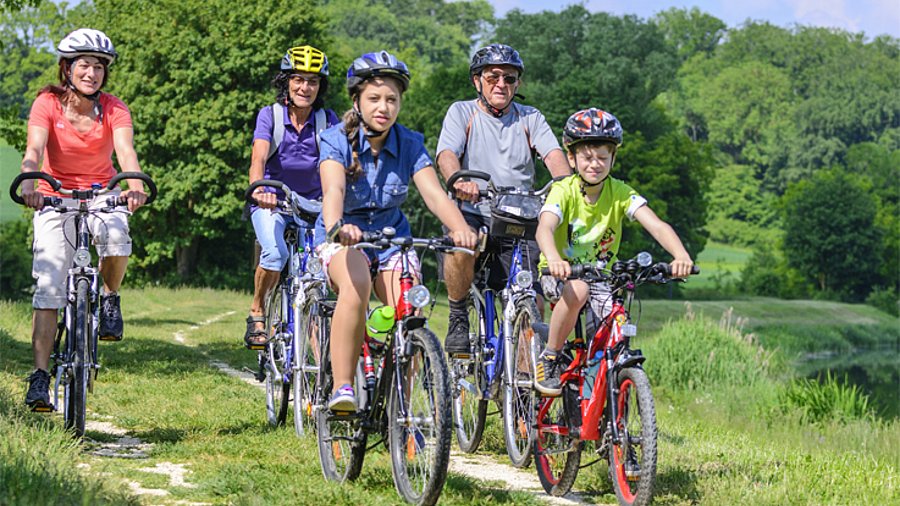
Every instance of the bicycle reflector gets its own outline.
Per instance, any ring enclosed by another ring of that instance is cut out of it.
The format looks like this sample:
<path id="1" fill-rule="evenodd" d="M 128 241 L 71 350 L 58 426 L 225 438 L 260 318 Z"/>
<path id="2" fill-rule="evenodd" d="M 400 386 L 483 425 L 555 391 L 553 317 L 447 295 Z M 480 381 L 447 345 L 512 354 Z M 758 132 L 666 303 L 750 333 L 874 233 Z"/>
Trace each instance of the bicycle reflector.
<path id="1" fill-rule="evenodd" d="M 78 267 L 83 267 L 87 265 L 91 262 L 91 255 L 88 249 L 78 249 L 75 253 L 73 259 L 74 264 Z"/>
<path id="2" fill-rule="evenodd" d="M 431 300 L 430 291 L 423 285 L 416 285 L 409 290 L 406 295 L 407 300 L 414 308 L 421 308 L 427 305 Z"/>
<path id="3" fill-rule="evenodd" d="M 527 289 L 531 287 L 533 282 L 533 276 L 531 272 L 523 270 L 518 272 L 515 277 L 515 284 L 523 289 Z"/>
<path id="4" fill-rule="evenodd" d="M 317 276 L 322 273 L 323 267 L 320 258 L 311 257 L 307 263 L 306 267 L 308 273 L 314 276 Z"/>

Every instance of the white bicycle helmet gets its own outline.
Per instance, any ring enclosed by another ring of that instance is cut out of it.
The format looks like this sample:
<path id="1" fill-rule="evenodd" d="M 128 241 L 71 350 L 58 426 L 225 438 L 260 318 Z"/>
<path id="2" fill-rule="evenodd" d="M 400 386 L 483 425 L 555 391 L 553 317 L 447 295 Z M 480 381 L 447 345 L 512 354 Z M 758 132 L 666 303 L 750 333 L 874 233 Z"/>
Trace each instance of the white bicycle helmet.
<path id="1" fill-rule="evenodd" d="M 74 31 L 65 36 L 60 42 L 57 48 L 57 52 L 60 59 L 68 59 L 80 56 L 92 56 L 106 60 L 108 65 L 113 63 L 117 57 L 117 53 L 110 39 L 102 31 L 88 28 L 82 28 Z"/>

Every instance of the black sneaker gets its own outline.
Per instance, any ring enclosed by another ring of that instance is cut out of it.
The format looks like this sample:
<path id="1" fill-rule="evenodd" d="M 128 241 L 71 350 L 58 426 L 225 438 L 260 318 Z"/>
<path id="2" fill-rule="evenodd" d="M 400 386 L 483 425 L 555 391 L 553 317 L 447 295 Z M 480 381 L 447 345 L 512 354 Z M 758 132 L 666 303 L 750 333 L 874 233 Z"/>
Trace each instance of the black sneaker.
<path id="1" fill-rule="evenodd" d="M 99 339 L 102 341 L 121 341 L 123 336 L 123 320 L 120 308 L 120 298 L 118 294 L 107 294 L 101 298 L 99 330 Z"/>
<path id="2" fill-rule="evenodd" d="M 538 391 L 547 396 L 559 396 L 562 390 L 560 381 L 559 362 L 559 356 L 557 352 L 545 349 L 539 357 L 535 365 L 534 377 L 535 379 L 535 387 Z"/>
<path id="3" fill-rule="evenodd" d="M 451 309 L 448 320 L 448 333 L 444 343 L 445 351 L 452 356 L 467 356 L 471 355 L 469 336 L 469 325 L 467 312 Z"/>
<path id="4" fill-rule="evenodd" d="M 35 411 L 50 411 L 54 408 L 50 402 L 49 390 L 50 382 L 50 376 L 48 372 L 37 368 L 27 379 L 30 384 L 26 394 L 25 403 Z"/>

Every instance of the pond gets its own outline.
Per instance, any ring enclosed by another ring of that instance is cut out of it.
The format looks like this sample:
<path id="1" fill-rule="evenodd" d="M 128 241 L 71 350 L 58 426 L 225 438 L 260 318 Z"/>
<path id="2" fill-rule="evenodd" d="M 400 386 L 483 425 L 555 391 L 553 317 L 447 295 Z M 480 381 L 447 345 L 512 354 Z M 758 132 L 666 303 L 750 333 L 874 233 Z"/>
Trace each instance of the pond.
<path id="1" fill-rule="evenodd" d="M 880 418 L 891 419 L 900 418 L 900 347 L 886 347 L 877 349 L 859 350 L 848 353 L 834 353 L 820 354 L 805 359 L 798 364 L 799 374 L 809 378 L 824 378 L 828 372 L 839 381 L 856 385 L 869 396 L 870 404 Z"/>

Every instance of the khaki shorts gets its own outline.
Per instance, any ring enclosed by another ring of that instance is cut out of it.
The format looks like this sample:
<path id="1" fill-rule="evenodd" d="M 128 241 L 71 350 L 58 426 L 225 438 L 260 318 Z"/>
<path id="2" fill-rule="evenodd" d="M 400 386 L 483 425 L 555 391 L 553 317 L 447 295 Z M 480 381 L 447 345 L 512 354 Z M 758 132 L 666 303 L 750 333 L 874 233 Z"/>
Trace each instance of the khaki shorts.
<path id="1" fill-rule="evenodd" d="M 52 208 L 46 207 L 34 214 L 33 270 L 32 274 L 37 283 L 32 303 L 35 309 L 58 309 L 66 306 L 66 278 L 71 267 L 76 237 L 74 213 L 59 214 Z M 112 256 L 130 256 L 132 249 L 132 242 L 129 233 L 128 212 L 123 210 L 110 213 L 99 213 L 88 216 L 87 223 L 97 252 L 100 257 Z M 108 198 L 120 192 L 112 192 L 96 199 L 89 206 L 93 209 L 104 207 Z M 72 207 L 79 205 L 77 200 L 63 198 L 63 206 Z"/>
<path id="2" fill-rule="evenodd" d="M 586 310 L 586 333 L 585 338 L 592 337 L 599 327 L 600 323 L 612 310 L 612 302 L 611 291 L 608 283 L 601 283 L 589 283 L 590 292 Z M 541 275 L 540 282 L 546 299 L 552 304 L 556 304 L 561 296 L 565 282 L 549 275 Z"/>

